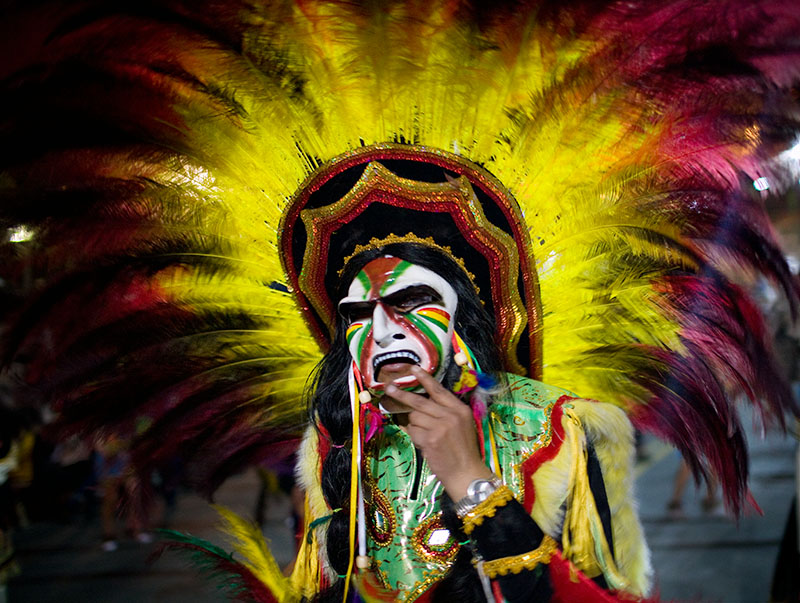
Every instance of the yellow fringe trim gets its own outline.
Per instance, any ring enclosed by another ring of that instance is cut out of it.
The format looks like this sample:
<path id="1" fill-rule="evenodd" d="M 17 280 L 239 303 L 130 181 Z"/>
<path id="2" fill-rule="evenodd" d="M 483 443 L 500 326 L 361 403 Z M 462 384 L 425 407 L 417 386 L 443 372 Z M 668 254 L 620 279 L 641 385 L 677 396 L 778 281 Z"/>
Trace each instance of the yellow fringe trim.
<path id="1" fill-rule="evenodd" d="M 630 580 L 621 574 L 617 567 L 605 536 L 595 501 L 590 488 L 587 470 L 587 455 L 586 436 L 577 414 L 571 409 L 565 408 L 564 428 L 566 437 L 574 442 L 580 442 L 578 453 L 573 455 L 570 471 L 571 490 L 563 528 L 562 543 L 565 556 L 583 571 L 587 576 L 592 577 L 603 574 L 611 587 L 618 590 L 631 590 Z"/>
<path id="2" fill-rule="evenodd" d="M 633 429 L 627 417 L 621 409 L 609 405 L 583 400 L 573 400 L 574 410 L 579 417 L 587 438 L 592 444 L 601 467 L 607 498 L 611 512 L 614 549 L 614 560 L 619 573 L 627 578 L 630 584 L 629 592 L 642 596 L 649 592 L 652 573 L 649 551 L 644 539 L 644 533 L 636 508 L 633 474 L 635 455 Z"/>
<path id="3" fill-rule="evenodd" d="M 486 517 L 494 517 L 498 508 L 505 506 L 510 501 L 514 499 L 513 493 L 507 486 L 502 485 L 489 495 L 489 497 L 480 503 L 463 517 L 463 530 L 466 535 L 470 535 L 477 526 L 481 525 Z"/>
<path id="4" fill-rule="evenodd" d="M 318 451 L 319 443 L 319 434 L 311 425 L 307 429 L 299 450 L 296 471 L 298 482 L 306 492 L 303 540 L 290 579 L 296 590 L 309 599 L 318 592 L 323 571 L 330 580 L 336 576 L 327 562 L 326 549 L 326 530 L 323 526 L 313 530 L 311 544 L 307 542 L 311 523 L 316 519 L 330 514 L 330 510 L 323 495 L 320 480 L 321 469 Z"/>
<path id="5" fill-rule="evenodd" d="M 548 564 L 553 554 L 558 548 L 556 541 L 548 535 L 545 535 L 540 545 L 535 550 L 519 555 L 500 558 L 484 562 L 482 566 L 482 571 L 488 578 L 493 579 L 499 575 L 503 576 L 509 573 L 519 574 L 523 570 L 534 570 L 540 563 Z"/>
<path id="6" fill-rule="evenodd" d="M 297 556 L 289 578 L 290 583 L 296 592 L 300 593 L 304 598 L 310 598 L 318 592 L 321 581 L 320 576 L 320 560 L 319 539 L 315 537 L 308 542 L 308 534 L 313 516 L 307 495 L 305 501 L 304 527 L 303 536 Z"/>
<path id="7" fill-rule="evenodd" d="M 632 427 L 624 411 L 612 405 L 576 398 L 564 405 L 564 440 L 556 456 L 542 465 L 531 477 L 535 493 L 532 515 L 545 534 L 565 536 L 562 545 L 564 556 L 590 578 L 602 571 L 609 584 L 637 596 L 644 596 L 649 592 L 652 573 L 649 551 L 644 541 L 643 530 L 637 514 L 632 480 L 634 455 Z M 587 446 L 590 441 L 601 467 L 612 518 L 614 554 L 612 558 L 586 475 Z"/>

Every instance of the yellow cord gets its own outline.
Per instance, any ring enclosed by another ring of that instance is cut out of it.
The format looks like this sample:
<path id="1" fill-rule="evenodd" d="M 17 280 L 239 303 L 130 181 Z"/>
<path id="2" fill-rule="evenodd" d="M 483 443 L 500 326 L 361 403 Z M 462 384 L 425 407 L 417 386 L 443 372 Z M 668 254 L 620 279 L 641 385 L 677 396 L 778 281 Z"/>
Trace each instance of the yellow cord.
<path id="1" fill-rule="evenodd" d="M 353 569 L 353 565 L 355 550 L 355 540 L 357 505 L 359 472 L 358 461 L 358 456 L 356 448 L 359 442 L 360 424 L 360 417 L 358 399 L 358 394 L 355 379 L 351 377 L 351 408 L 352 414 L 351 457 L 350 511 L 349 532 L 349 554 L 348 567 L 345 580 L 343 603 L 346 603 Z"/>

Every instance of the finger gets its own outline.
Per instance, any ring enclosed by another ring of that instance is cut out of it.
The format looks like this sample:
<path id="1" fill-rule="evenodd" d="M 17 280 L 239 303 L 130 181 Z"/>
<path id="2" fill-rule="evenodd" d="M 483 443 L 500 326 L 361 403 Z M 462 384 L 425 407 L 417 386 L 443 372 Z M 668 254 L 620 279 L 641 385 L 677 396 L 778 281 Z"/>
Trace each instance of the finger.
<path id="1" fill-rule="evenodd" d="M 412 410 L 408 415 L 408 424 L 427 431 L 432 431 L 441 429 L 443 422 L 446 422 L 447 416 L 436 416 L 423 412 L 420 410 Z"/>
<path id="2" fill-rule="evenodd" d="M 427 430 L 418 426 L 410 425 L 406 427 L 408 435 L 415 446 L 421 450 L 427 447 L 429 435 Z"/>
<path id="3" fill-rule="evenodd" d="M 410 392 L 403 390 L 392 384 L 386 387 L 385 392 L 387 396 L 400 403 L 416 411 L 436 417 L 441 416 L 443 411 L 440 406 L 432 402 L 429 398 Z"/>
<path id="4" fill-rule="evenodd" d="M 418 366 L 412 366 L 411 371 L 429 395 L 431 399 L 445 407 L 458 408 L 463 407 L 464 403 L 432 376 Z"/>
<path id="5" fill-rule="evenodd" d="M 416 429 L 428 432 L 436 427 L 437 419 L 423 414 L 418 411 L 413 411 L 408 414 L 408 422 L 406 427 L 412 427 Z"/>

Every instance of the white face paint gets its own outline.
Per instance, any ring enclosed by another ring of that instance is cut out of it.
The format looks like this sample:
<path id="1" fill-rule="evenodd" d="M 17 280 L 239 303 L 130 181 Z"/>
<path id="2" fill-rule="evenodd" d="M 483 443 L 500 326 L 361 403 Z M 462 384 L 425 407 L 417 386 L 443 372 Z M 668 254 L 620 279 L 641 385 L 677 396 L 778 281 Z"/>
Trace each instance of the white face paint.
<path id="1" fill-rule="evenodd" d="M 450 351 L 457 297 L 455 290 L 439 275 L 421 266 L 390 256 L 384 256 L 368 263 L 351 283 L 347 297 L 339 301 L 339 309 L 348 324 L 347 337 L 349 350 L 360 370 L 366 386 L 374 391 L 382 391 L 385 385 L 392 382 L 399 387 L 410 390 L 420 387 L 418 381 L 410 372 L 410 367 L 416 364 L 440 381 L 443 377 Z"/>

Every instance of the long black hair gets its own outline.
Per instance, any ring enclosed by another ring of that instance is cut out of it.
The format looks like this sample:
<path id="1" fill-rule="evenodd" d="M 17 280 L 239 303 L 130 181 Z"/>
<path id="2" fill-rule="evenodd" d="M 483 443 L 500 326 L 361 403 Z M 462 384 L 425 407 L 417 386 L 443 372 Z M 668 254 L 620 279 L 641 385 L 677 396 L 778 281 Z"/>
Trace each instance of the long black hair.
<path id="1" fill-rule="evenodd" d="M 342 509 L 334 513 L 328 525 L 326 540 L 327 557 L 334 572 L 340 576 L 346 574 L 349 562 L 349 506 L 352 420 L 348 387 L 348 375 L 351 359 L 345 336 L 347 325 L 343 319 L 338 319 L 335 334 L 330 350 L 318 365 L 312 379 L 309 400 L 309 412 L 313 425 L 324 428 L 325 437 L 330 437 L 331 450 L 322 461 L 321 482 L 323 494 L 330 509 Z M 368 262 L 382 256 L 390 255 L 426 268 L 444 277 L 457 293 L 458 301 L 455 316 L 455 329 L 474 354 L 483 372 L 501 378 L 500 354 L 495 343 L 495 319 L 484 308 L 474 286 L 466 272 L 449 256 L 433 248 L 414 243 L 394 243 L 366 251 L 352 258 L 344 268 L 334 299 L 342 299 L 356 275 Z M 478 584 L 464 584 L 453 575 L 440 584 L 436 594 L 444 599 L 445 592 L 474 591 Z M 337 579 L 332 586 L 317 596 L 316 601 L 341 601 L 345 580 Z M 459 369 L 452 361 L 452 352 L 443 382 L 447 387 L 458 377 Z M 470 567 L 468 551 L 462 550 L 453 569 Z M 469 582 L 478 580 L 473 571 L 462 577 Z M 460 571 L 450 574 L 464 574 Z"/>

